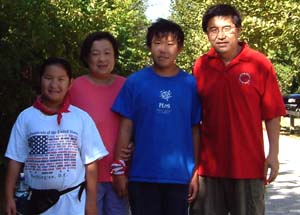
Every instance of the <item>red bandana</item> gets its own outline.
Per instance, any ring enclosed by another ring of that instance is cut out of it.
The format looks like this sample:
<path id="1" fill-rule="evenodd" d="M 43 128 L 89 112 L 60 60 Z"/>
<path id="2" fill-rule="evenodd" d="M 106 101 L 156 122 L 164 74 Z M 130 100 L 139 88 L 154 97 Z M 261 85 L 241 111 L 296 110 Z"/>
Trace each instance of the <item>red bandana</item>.
<path id="1" fill-rule="evenodd" d="M 47 115 L 53 115 L 57 114 L 57 119 L 58 125 L 60 125 L 62 117 L 62 113 L 64 113 L 71 112 L 68 109 L 70 105 L 70 97 L 68 93 L 65 97 L 63 102 L 60 108 L 56 111 L 52 111 L 47 108 L 42 102 L 41 100 L 41 96 L 38 96 L 38 97 L 34 103 L 33 106 L 34 107 L 42 112 Z"/>

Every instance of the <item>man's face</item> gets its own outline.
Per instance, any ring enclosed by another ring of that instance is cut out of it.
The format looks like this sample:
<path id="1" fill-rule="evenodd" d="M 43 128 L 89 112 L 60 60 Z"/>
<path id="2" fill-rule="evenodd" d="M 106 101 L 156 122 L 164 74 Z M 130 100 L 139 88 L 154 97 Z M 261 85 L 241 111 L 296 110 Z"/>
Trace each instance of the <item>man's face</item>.
<path id="1" fill-rule="evenodd" d="M 221 57 L 223 57 L 227 58 L 233 55 L 237 49 L 239 40 L 238 39 L 240 35 L 241 29 L 235 26 L 231 17 L 229 16 L 216 16 L 212 18 L 211 18 L 208 23 L 207 34 L 208 39 L 211 44 L 211 45 Z"/>

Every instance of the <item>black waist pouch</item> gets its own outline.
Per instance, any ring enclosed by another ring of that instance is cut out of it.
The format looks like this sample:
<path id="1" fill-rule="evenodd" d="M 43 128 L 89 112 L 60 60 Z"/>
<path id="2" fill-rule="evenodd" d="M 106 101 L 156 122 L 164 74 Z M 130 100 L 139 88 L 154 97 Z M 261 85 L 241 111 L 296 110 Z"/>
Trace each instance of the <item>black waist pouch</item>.
<path id="1" fill-rule="evenodd" d="M 77 188 L 80 186 L 79 192 L 78 194 L 78 198 L 80 201 L 82 193 L 85 187 L 85 182 L 82 182 L 82 183 L 76 186 L 60 191 L 53 189 L 42 190 L 34 189 L 30 188 L 29 201 L 29 210 L 30 214 L 34 215 L 39 214 L 44 212 L 54 205 L 59 200 L 60 196 Z"/>

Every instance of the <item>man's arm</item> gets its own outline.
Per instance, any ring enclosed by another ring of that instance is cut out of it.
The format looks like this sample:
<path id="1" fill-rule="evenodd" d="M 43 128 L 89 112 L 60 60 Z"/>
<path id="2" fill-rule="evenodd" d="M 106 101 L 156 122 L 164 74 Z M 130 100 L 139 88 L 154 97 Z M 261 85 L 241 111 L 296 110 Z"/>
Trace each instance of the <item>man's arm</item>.
<path id="1" fill-rule="evenodd" d="M 131 120 L 127 118 L 123 117 L 121 117 L 120 127 L 119 132 L 116 150 L 115 156 L 115 160 L 122 160 L 122 155 L 124 147 L 125 148 L 127 148 L 131 141 L 133 126 L 133 124 Z M 120 197 L 126 196 L 127 194 L 127 178 L 126 174 L 121 174 L 123 175 L 113 175 L 113 186 L 115 190 Z"/>
<path id="2" fill-rule="evenodd" d="M 277 117 L 270 120 L 266 120 L 265 123 L 266 128 L 269 142 L 269 151 L 268 155 L 266 159 L 265 168 L 265 176 L 267 176 L 268 169 L 270 168 L 270 174 L 268 178 L 267 179 L 267 183 L 270 183 L 275 180 L 278 174 L 279 168 L 279 162 L 278 158 L 279 150 L 279 145 L 280 125 L 280 117 Z"/>
<path id="3" fill-rule="evenodd" d="M 97 176 L 98 178 L 97 169 L 97 161 L 93 161 L 95 162 L 90 163 L 85 166 L 86 172 L 86 198 L 85 213 L 86 215 L 93 214 L 97 214 L 97 207 L 96 203 L 97 195 Z"/>
<path id="4" fill-rule="evenodd" d="M 22 165 L 22 163 L 13 160 L 9 160 L 7 173 L 6 176 L 5 195 L 6 204 L 5 205 L 5 210 L 6 214 L 11 215 L 15 215 L 16 213 L 16 206 L 14 198 L 14 195 L 16 183 L 18 179 L 19 175 Z"/>
<path id="5" fill-rule="evenodd" d="M 200 132 L 199 127 L 197 124 L 195 127 L 194 125 L 192 129 L 193 135 L 194 154 L 195 161 L 195 165 L 192 178 L 189 187 L 189 192 L 188 201 L 189 203 L 193 201 L 196 197 L 199 189 L 198 178 L 197 170 L 199 161 L 200 140 Z"/>

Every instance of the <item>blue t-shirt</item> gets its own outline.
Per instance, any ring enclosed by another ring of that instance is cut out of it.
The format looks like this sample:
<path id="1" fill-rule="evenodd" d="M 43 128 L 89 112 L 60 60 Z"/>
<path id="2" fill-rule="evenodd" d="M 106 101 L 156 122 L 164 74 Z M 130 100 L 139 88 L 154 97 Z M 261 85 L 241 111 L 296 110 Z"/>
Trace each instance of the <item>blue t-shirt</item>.
<path id="1" fill-rule="evenodd" d="M 194 165 L 194 156 L 192 134 L 192 126 L 200 123 L 201 117 L 201 105 L 197 93 L 195 80 L 193 76 L 181 70 L 176 76 L 170 77 L 162 77 L 156 74 L 151 67 L 147 67 L 128 77 L 113 106 L 112 110 L 133 121 L 133 135 L 135 148 L 130 166 L 129 177 L 130 181 L 161 183 L 169 183 L 188 184 L 191 178 Z"/>

